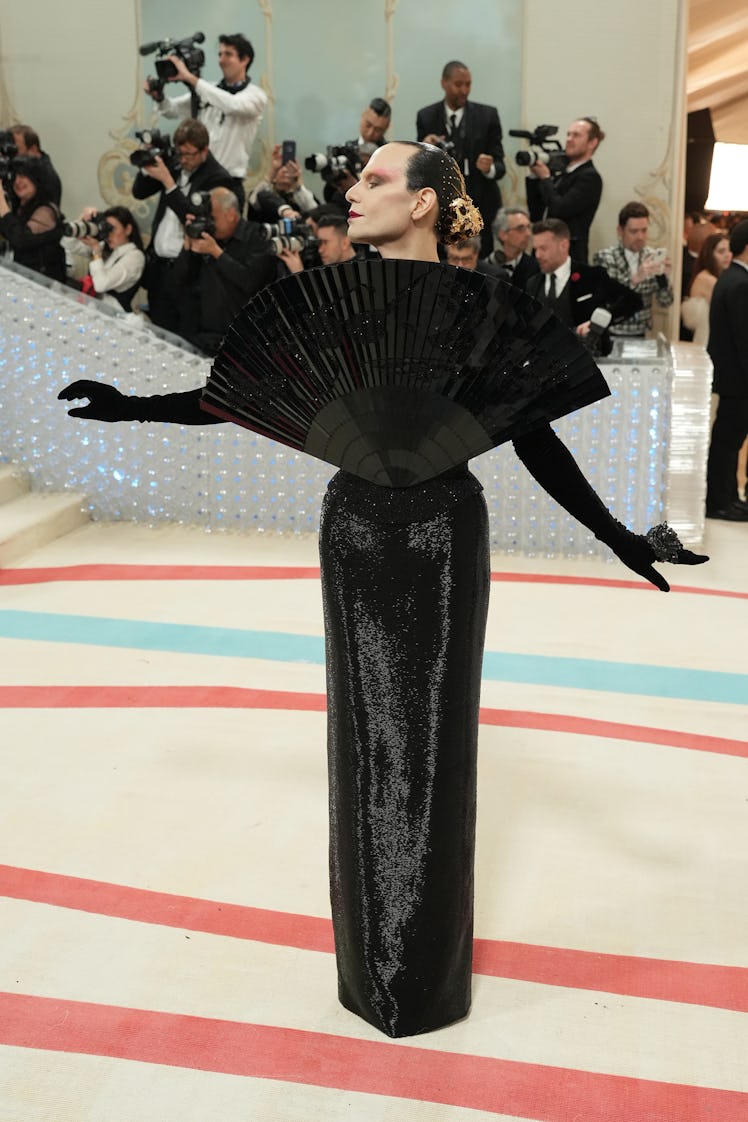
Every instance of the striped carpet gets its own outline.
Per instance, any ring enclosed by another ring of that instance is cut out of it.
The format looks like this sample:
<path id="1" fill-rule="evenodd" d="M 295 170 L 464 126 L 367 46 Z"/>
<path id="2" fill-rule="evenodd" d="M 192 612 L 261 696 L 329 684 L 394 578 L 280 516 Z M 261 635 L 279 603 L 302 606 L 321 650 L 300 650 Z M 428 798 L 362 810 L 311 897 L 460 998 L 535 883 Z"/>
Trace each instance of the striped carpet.
<path id="1" fill-rule="evenodd" d="M 613 563 L 494 557 L 481 718 L 473 1010 L 464 1022 L 426 1036 L 391 1042 L 337 1005 L 327 889 L 324 655 L 315 540 L 211 534 L 184 527 L 89 526 L 39 551 L 0 578 L 0 1122 L 411 1122 L 468 1122 L 488 1117 L 556 1122 L 748 1122 L 748 676 L 744 655 L 748 624 L 748 542 L 744 526 L 708 524 L 708 567 L 667 571 L 674 592 L 660 596 Z"/>

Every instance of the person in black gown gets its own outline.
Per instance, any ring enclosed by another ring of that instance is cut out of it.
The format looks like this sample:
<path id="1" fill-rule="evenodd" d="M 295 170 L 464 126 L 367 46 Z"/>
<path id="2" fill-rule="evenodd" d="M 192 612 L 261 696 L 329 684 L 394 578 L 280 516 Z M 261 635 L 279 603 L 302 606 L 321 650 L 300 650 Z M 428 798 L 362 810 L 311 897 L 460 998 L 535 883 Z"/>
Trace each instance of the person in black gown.
<path id="1" fill-rule="evenodd" d="M 391 1038 L 435 1030 L 466 1015 L 470 1007 L 478 717 L 481 669 L 490 576 L 486 504 L 478 481 L 463 463 L 427 482 L 401 488 L 381 486 L 340 470 L 330 482 L 322 507 L 320 549 L 326 644 L 330 818 L 330 883 L 340 1001 Z M 480 218 L 467 195 L 461 173 L 452 158 L 430 145 L 396 141 L 379 148 L 348 195 L 351 239 L 376 246 L 382 257 L 438 263 L 437 242 L 463 239 L 480 230 Z M 612 518 L 548 423 L 513 441 L 517 454 L 541 485 L 635 571 L 666 592 L 669 585 L 653 566 L 655 559 L 691 564 L 707 559 L 684 550 L 671 530 L 636 535 Z M 101 420 L 169 420 L 193 425 L 217 420 L 201 410 L 201 390 L 148 398 L 126 397 L 104 383 L 78 381 L 60 392 L 63 399 L 88 397 L 90 404 L 70 410 L 70 415 Z"/>

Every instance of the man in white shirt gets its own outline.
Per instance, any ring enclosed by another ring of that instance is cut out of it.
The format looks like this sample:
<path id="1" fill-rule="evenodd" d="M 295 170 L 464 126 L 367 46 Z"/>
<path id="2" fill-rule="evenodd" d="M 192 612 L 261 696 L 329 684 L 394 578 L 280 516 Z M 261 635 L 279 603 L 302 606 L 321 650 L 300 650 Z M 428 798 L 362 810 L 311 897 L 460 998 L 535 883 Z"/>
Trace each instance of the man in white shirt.
<path id="1" fill-rule="evenodd" d="M 242 34 L 219 35 L 218 63 L 223 75 L 222 81 L 215 85 L 192 73 L 178 56 L 169 56 L 177 74 L 168 81 L 183 81 L 191 92 L 174 99 L 152 91 L 147 80 L 144 85 L 145 91 L 158 102 L 163 115 L 170 118 L 196 118 L 208 128 L 211 152 L 220 165 L 226 168 L 234 180 L 233 188 L 242 206 L 244 198 L 244 179 L 247 171 L 249 156 L 267 101 L 264 91 L 252 83 L 247 73 L 255 56 L 252 45 Z"/>

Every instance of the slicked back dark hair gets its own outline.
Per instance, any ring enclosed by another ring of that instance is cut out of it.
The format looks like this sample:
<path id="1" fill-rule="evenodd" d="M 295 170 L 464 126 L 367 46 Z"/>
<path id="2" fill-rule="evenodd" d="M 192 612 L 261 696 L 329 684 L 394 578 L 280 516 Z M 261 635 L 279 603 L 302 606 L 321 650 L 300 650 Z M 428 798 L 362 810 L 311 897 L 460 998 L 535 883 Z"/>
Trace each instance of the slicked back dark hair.
<path id="1" fill-rule="evenodd" d="M 241 59 L 248 58 L 248 69 L 252 65 L 255 55 L 253 47 L 250 41 L 240 32 L 235 34 L 225 34 L 219 36 L 219 43 L 236 49 L 238 57 Z"/>

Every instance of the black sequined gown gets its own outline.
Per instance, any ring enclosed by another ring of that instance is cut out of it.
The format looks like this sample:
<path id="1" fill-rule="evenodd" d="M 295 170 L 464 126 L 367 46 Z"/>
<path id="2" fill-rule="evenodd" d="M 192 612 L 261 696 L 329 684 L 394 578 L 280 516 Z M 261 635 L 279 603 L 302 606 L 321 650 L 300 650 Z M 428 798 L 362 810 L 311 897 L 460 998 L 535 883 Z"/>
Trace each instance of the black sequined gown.
<path id="1" fill-rule="evenodd" d="M 481 668 L 490 578 L 486 505 L 478 481 L 463 468 L 409 489 L 385 489 L 340 471 L 331 481 L 323 506 L 320 536 L 327 664 L 331 899 L 341 1003 L 391 1037 L 407 1036 L 436 1029 L 464 1016 L 470 1008 L 477 741 Z"/>

